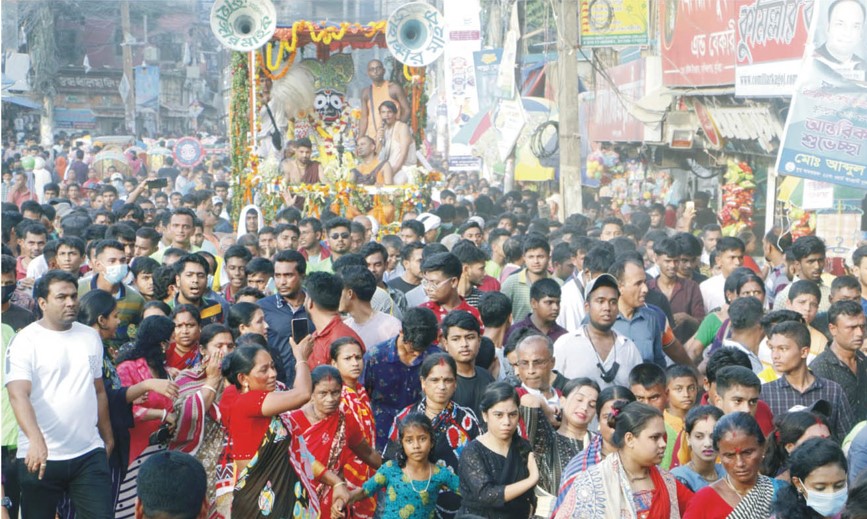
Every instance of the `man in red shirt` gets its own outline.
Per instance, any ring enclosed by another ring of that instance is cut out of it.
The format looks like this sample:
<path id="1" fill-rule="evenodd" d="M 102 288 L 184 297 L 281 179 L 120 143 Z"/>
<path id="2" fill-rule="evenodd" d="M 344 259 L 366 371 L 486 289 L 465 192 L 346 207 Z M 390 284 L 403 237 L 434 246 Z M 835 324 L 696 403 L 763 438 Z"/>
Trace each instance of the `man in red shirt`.
<path id="1" fill-rule="evenodd" d="M 319 365 L 331 363 L 330 348 L 333 341 L 342 337 L 353 337 L 364 350 L 365 346 L 361 338 L 348 325 L 344 324 L 338 311 L 343 290 L 343 282 L 338 276 L 324 272 L 312 272 L 305 278 L 304 285 L 306 296 L 305 306 L 316 331 L 313 334 L 313 350 L 307 361 L 311 370 Z"/>
<path id="2" fill-rule="evenodd" d="M 453 254 L 448 252 L 434 254 L 424 259 L 421 268 L 423 276 L 422 285 L 429 300 L 419 306 L 431 309 L 440 323 L 445 316 L 453 310 L 464 310 L 472 314 L 483 328 L 480 315 L 477 309 L 469 305 L 460 295 L 458 291 L 458 286 L 463 270 L 462 262 Z"/>

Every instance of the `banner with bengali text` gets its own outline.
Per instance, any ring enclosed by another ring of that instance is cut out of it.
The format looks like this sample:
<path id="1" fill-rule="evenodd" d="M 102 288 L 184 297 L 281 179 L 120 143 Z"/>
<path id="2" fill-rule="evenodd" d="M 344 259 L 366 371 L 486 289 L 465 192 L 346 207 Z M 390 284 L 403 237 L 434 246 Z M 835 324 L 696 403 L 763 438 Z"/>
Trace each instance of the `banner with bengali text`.
<path id="1" fill-rule="evenodd" d="M 867 55 L 867 45 L 861 24 L 863 8 L 852 2 L 833 3 L 836 12 L 829 13 L 834 24 L 828 22 L 830 0 L 816 0 L 809 41 L 790 107 L 776 165 L 778 173 L 864 189 L 867 188 L 867 63 L 863 57 Z M 845 31 L 846 37 L 840 37 L 840 30 Z"/>
<path id="2" fill-rule="evenodd" d="M 479 112 L 479 104 L 474 54 L 481 50 L 481 22 L 479 17 L 480 7 L 479 0 L 444 0 L 444 17 L 446 21 L 447 35 L 443 62 L 445 81 L 444 87 L 447 109 L 450 141 L 448 154 L 449 171 L 480 170 L 481 161 L 472 155 L 471 147 L 467 144 L 455 141 L 455 137 L 462 126 Z"/>
<path id="3" fill-rule="evenodd" d="M 588 47 L 602 47 L 636 45 L 648 45 L 648 0 L 580 0 L 579 23 L 579 41 L 581 46 Z"/>
<path id="4" fill-rule="evenodd" d="M 663 82 L 664 86 L 689 87 L 732 85 L 735 80 L 736 14 L 734 3 L 706 0 L 660 0 L 659 33 L 663 71 Z"/>
<path id="5" fill-rule="evenodd" d="M 737 16 L 737 33 L 735 94 L 741 97 L 768 97 L 792 95 L 808 37 L 813 0 L 738 0 L 736 4 Z"/>

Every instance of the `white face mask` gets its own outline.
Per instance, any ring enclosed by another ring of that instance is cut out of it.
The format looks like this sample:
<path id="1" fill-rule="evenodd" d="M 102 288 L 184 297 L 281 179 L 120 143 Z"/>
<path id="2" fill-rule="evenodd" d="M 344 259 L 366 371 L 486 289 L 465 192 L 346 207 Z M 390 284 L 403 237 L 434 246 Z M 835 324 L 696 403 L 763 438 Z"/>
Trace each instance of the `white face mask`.
<path id="1" fill-rule="evenodd" d="M 128 272 L 128 265 L 124 263 L 106 267 L 104 275 L 105 280 L 114 285 L 120 283 L 126 276 Z"/>
<path id="2" fill-rule="evenodd" d="M 847 486 L 833 493 L 813 492 L 806 490 L 806 505 L 825 518 L 835 516 L 841 512 L 845 506 L 848 494 Z"/>

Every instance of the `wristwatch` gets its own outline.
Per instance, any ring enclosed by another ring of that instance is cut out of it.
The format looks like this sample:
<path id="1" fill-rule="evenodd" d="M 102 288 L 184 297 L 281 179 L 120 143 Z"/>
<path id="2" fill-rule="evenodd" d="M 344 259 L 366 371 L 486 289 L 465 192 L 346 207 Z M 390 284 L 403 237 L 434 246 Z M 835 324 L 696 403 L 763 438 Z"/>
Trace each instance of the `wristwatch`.
<path id="1" fill-rule="evenodd" d="M 10 497 L 8 496 L 4 496 L 0 501 L 0 506 L 1 506 L 9 510 L 11 510 L 13 503 Z"/>

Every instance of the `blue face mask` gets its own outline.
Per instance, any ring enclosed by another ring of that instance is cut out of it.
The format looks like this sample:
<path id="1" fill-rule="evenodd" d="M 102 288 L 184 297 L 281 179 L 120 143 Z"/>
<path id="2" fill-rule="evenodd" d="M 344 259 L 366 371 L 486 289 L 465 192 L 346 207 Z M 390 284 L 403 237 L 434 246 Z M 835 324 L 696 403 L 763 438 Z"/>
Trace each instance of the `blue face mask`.
<path id="1" fill-rule="evenodd" d="M 844 507 L 847 499 L 848 491 L 847 486 L 833 493 L 826 493 L 806 491 L 806 502 L 807 506 L 819 514 L 824 517 L 833 517 L 840 513 Z"/>

